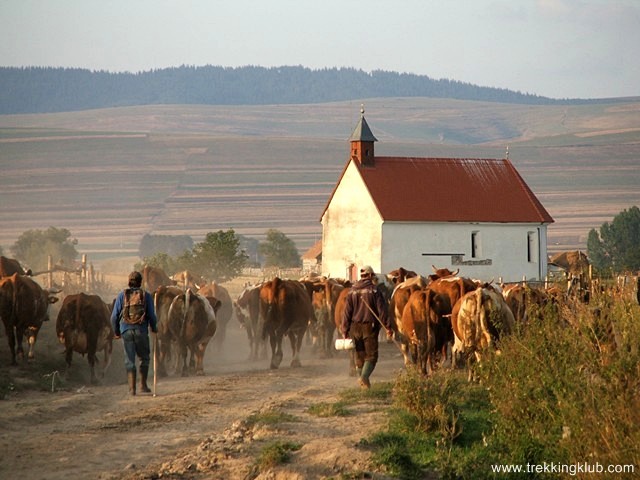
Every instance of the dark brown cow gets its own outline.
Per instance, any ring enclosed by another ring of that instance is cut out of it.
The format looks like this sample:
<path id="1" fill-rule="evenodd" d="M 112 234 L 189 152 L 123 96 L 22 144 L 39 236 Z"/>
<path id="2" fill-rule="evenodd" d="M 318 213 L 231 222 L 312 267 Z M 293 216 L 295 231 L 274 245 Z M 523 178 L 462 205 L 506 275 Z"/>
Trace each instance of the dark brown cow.
<path id="1" fill-rule="evenodd" d="M 32 274 L 32 270 L 24 270 L 20 264 L 18 260 L 17 260 L 2 256 L 0 256 L 0 278 L 8 277 L 16 273 L 20 275 L 24 275 L 29 276 Z"/>
<path id="2" fill-rule="evenodd" d="M 220 306 L 216 313 L 217 333 L 213 340 L 216 348 L 216 351 L 221 352 L 223 348 L 227 327 L 233 315 L 233 302 L 227 289 L 221 285 L 214 281 L 209 284 L 202 286 L 197 292 L 206 297 L 214 297 L 220 301 Z"/>
<path id="3" fill-rule="evenodd" d="M 453 337 L 450 321 L 444 317 L 451 312 L 451 307 L 447 296 L 427 288 L 413 291 L 403 311 L 401 320 L 398 326 L 399 332 L 408 342 L 411 347 L 413 361 L 418 367 L 422 374 L 426 374 L 433 370 L 433 356 L 435 352 L 443 350 Z"/>
<path id="4" fill-rule="evenodd" d="M 65 297 L 57 317 L 56 326 L 56 332 L 60 343 L 65 344 L 65 357 L 68 368 L 70 368 L 74 351 L 83 355 L 87 354 L 90 367 L 90 380 L 93 385 L 98 382 L 95 374 L 96 352 L 104 351 L 102 375 L 106 372 L 111 360 L 112 344 L 114 334 L 110 320 L 109 309 L 99 296 L 80 293 Z"/>
<path id="5" fill-rule="evenodd" d="M 494 347 L 502 335 L 507 335 L 513 332 L 515 323 L 513 314 L 501 294 L 489 289 L 477 288 L 476 290 L 466 293 L 454 306 L 451 317 L 451 322 L 455 337 L 454 353 L 453 357 L 455 362 L 455 352 L 459 351 L 467 355 L 467 365 L 469 369 L 469 381 L 473 376 L 471 365 L 473 358 L 479 362 L 481 358 L 481 353 L 488 348 Z"/>
<path id="6" fill-rule="evenodd" d="M 159 345 L 158 362 L 158 374 L 163 377 L 167 376 L 166 364 L 172 357 L 173 337 L 169 328 L 168 313 L 172 302 L 175 297 L 183 293 L 182 289 L 176 286 L 161 286 L 154 292 L 154 304 L 157 320 L 158 330 L 157 337 Z"/>
<path id="7" fill-rule="evenodd" d="M 403 267 L 399 267 L 399 268 L 388 273 L 387 277 L 390 282 L 394 286 L 404 282 L 408 279 L 418 276 L 416 272 L 407 270 Z"/>
<path id="8" fill-rule="evenodd" d="M 145 266 L 141 272 L 143 278 L 142 287 L 149 292 L 154 292 L 161 286 L 170 286 L 178 284 L 173 280 L 160 268 L 149 266 Z"/>
<path id="9" fill-rule="evenodd" d="M 38 333 L 44 321 L 48 321 L 48 306 L 59 300 L 48 291 L 43 289 L 31 278 L 14 273 L 13 275 L 0 279 L 0 313 L 6 332 L 11 353 L 11 364 L 16 365 L 16 353 L 21 359 L 24 355 L 22 344 L 23 336 L 26 336 L 29 346 L 28 359 L 35 359 L 34 348 Z"/>
<path id="10" fill-rule="evenodd" d="M 190 367 L 195 368 L 196 375 L 204 375 L 203 361 L 206 348 L 210 340 L 216 332 L 216 316 L 215 309 L 221 305 L 217 299 L 210 299 L 187 288 L 185 293 L 178 295 L 173 299 L 168 312 L 168 330 L 172 340 L 177 343 L 182 363 L 181 376 L 188 376 Z M 188 352 L 191 352 L 191 361 L 188 367 L 186 358 Z"/>
<path id="11" fill-rule="evenodd" d="M 260 292 L 261 284 L 257 285 L 247 285 L 234 303 L 236 316 L 240 324 L 246 329 L 248 338 L 250 345 L 250 360 L 266 359 L 266 339 L 262 337 L 259 331 L 260 299 Z"/>
<path id="12" fill-rule="evenodd" d="M 284 280 L 276 277 L 272 280 L 264 283 L 260 290 L 261 338 L 269 337 L 272 354 L 270 369 L 277 369 L 282 361 L 283 356 L 282 347 L 282 341 L 284 334 L 289 337 L 292 350 L 292 356 L 291 367 L 301 366 L 299 356 L 303 339 L 309 323 L 315 324 L 314 312 L 308 293 L 300 282 L 292 280 Z"/>

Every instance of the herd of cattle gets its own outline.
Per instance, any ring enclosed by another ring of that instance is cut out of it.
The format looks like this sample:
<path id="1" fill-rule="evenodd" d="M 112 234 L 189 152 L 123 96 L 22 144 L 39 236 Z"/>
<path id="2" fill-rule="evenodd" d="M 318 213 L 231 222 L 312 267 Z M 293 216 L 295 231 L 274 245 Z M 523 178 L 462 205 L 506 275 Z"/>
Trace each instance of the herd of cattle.
<path id="1" fill-rule="evenodd" d="M 300 352 L 305 336 L 312 337 L 315 348 L 325 357 L 334 353 L 333 340 L 340 328 L 345 300 L 351 285 L 344 279 L 311 276 L 296 280 L 276 278 L 254 285 L 247 285 L 234 301 L 225 287 L 213 282 L 206 282 L 185 271 L 171 278 L 159 269 L 146 266 L 143 271 L 143 288 L 153 294 L 158 323 L 157 346 L 158 375 L 168 375 L 168 362 L 172 361 L 176 372 L 204 374 L 203 359 L 208 344 L 212 339 L 217 349 L 222 347 L 228 323 L 234 315 L 247 334 L 251 360 L 265 359 L 271 348 L 270 368 L 277 369 L 283 360 L 283 338 L 289 338 L 292 354 L 291 366 L 300 366 Z M 523 284 L 500 286 L 467 278 L 445 268 L 439 269 L 433 266 L 433 274 L 425 276 L 399 268 L 385 275 L 378 275 L 378 285 L 387 298 L 395 343 L 400 347 L 406 366 L 414 365 L 426 375 L 439 363 L 450 362 L 455 366 L 457 357 L 479 360 L 481 352 L 496 345 L 502 335 L 510 334 L 518 322 L 526 322 L 532 304 L 542 306 L 564 294 L 556 287 L 547 290 Z M 0 314 L 7 334 L 12 364 L 16 364 L 16 358 L 24 356 L 22 341 L 25 336 L 29 344 L 28 358 L 34 359 L 34 347 L 39 329 L 48 318 L 48 305 L 57 301 L 56 291 L 42 289 L 15 260 L 0 257 Z M 103 368 L 109 365 L 113 336 L 110 314 L 113 303 L 107 304 L 97 295 L 79 293 L 64 297 L 56 322 L 58 340 L 65 346 L 66 362 L 70 367 L 73 351 L 88 356 L 92 382 L 96 382 L 95 367 L 98 352 L 104 352 Z"/>

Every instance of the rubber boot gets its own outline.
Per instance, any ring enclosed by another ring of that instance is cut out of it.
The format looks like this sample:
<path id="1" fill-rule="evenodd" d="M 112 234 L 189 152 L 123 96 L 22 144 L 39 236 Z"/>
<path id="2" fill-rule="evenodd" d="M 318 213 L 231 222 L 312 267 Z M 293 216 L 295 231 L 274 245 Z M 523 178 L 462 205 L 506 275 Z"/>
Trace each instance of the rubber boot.
<path id="1" fill-rule="evenodd" d="M 148 372 L 149 368 L 148 366 L 141 366 L 140 369 L 140 377 L 141 375 L 140 384 L 140 391 L 144 393 L 151 393 L 151 391 L 147 385 Z"/>
<path id="2" fill-rule="evenodd" d="M 135 370 L 133 371 L 128 371 L 127 373 L 129 389 L 129 394 L 135 396 L 136 394 L 136 372 Z"/>
<path id="3" fill-rule="evenodd" d="M 362 372 L 360 376 L 359 381 L 360 386 L 364 389 L 370 389 L 370 383 L 369 378 L 375 367 L 375 363 L 370 361 L 365 361 L 364 366 L 363 364 Z"/>

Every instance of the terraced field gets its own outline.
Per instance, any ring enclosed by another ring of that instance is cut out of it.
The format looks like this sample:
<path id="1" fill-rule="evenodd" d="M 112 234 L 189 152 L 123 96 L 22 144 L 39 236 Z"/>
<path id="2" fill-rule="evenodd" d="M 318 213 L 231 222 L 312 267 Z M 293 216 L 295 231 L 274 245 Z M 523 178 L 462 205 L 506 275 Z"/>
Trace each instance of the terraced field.
<path id="1" fill-rule="evenodd" d="M 78 241 L 78 250 L 96 260 L 135 255 L 142 234 L 189 234 L 198 242 L 207 232 L 234 228 L 238 233 L 259 238 L 270 228 L 277 228 L 294 240 L 302 253 L 321 236 L 320 216 L 349 154 L 348 138 L 358 118 L 359 102 L 315 105 L 235 107 L 195 106 L 149 106 L 57 114 L 0 116 L 0 244 L 6 252 L 24 230 L 51 227 L 67 228 Z M 623 209 L 640 203 L 640 101 L 611 105 L 533 107 L 431 99 L 377 99 L 367 101 L 367 119 L 378 139 L 375 152 L 380 155 L 436 157 L 440 156 L 502 158 L 508 144 L 510 159 L 556 221 L 549 229 L 550 251 L 585 248 L 588 231 L 611 219 Z"/>

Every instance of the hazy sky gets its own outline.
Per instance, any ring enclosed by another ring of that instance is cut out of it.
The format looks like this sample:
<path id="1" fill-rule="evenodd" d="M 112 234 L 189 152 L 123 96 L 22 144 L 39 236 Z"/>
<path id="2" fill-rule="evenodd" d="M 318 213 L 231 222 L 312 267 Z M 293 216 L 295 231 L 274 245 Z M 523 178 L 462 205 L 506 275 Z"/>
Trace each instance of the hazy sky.
<path id="1" fill-rule="evenodd" d="M 227 0 L 0 0 L 0 66 L 56 66 L 134 72 L 179 65 L 264 66 L 300 65 L 315 69 L 327 67 L 353 67 L 369 71 L 377 69 L 414 73 L 554 97 L 611 97 L 640 95 L 640 0 Z"/>

